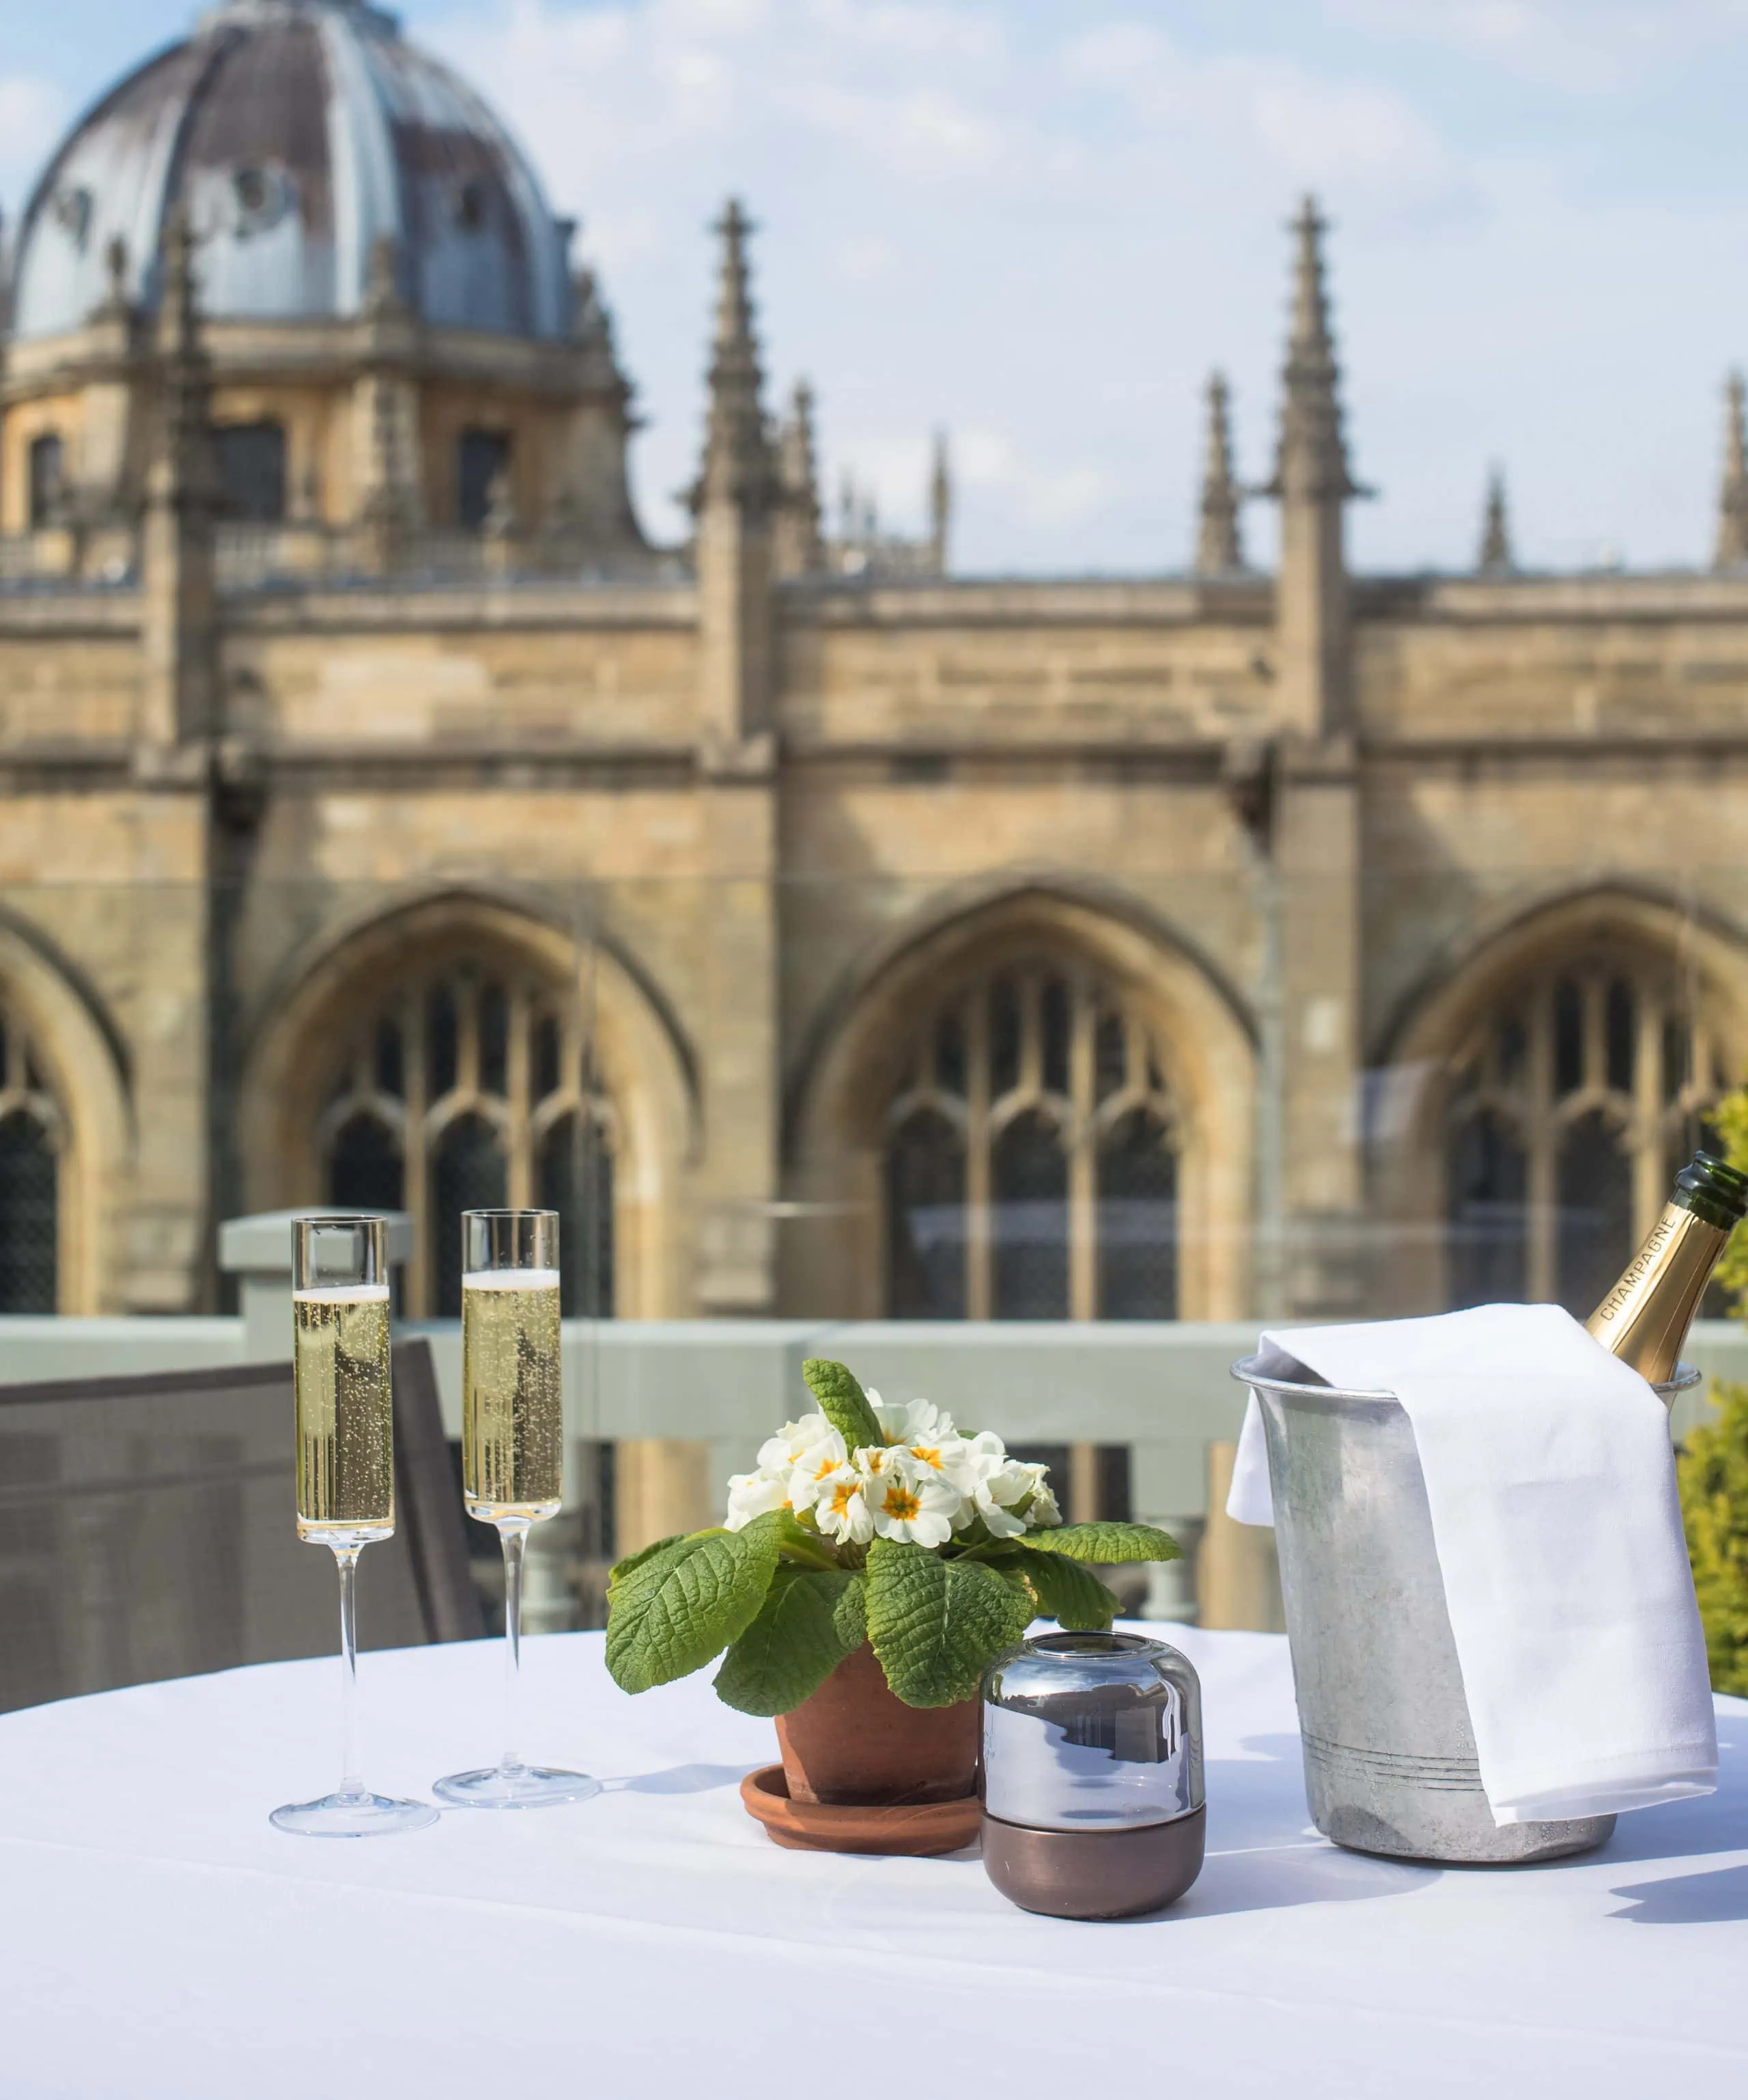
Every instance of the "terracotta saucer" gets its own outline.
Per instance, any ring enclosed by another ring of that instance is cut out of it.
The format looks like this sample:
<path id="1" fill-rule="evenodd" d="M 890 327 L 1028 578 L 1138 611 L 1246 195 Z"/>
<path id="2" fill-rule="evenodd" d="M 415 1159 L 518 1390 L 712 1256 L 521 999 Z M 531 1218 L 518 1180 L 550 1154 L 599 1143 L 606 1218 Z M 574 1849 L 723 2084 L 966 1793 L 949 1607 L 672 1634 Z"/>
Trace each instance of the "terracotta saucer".
<path id="1" fill-rule="evenodd" d="M 747 1774 L 739 1785 L 743 1804 L 775 1842 L 788 1848 L 869 1855 L 934 1856 L 960 1850 L 977 1838 L 981 1807 L 976 1796 L 922 1805 L 850 1806 L 805 1803 L 790 1799 L 782 1766 L 775 1763 Z"/>

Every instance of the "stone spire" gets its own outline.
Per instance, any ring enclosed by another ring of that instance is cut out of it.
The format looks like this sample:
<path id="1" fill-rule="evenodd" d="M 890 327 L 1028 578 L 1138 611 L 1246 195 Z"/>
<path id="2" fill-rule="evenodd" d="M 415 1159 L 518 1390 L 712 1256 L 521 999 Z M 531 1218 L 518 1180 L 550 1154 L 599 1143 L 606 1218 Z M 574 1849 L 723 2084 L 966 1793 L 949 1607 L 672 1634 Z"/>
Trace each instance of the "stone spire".
<path id="1" fill-rule="evenodd" d="M 1714 567 L 1722 571 L 1748 564 L 1748 442 L 1744 426 L 1744 381 L 1740 372 L 1732 372 L 1725 384 L 1724 462 L 1719 489 Z"/>
<path id="2" fill-rule="evenodd" d="M 186 210 L 174 213 L 166 234 L 158 329 L 158 350 L 166 364 L 205 365 L 205 355 L 200 337 L 197 277 L 195 267 L 196 241 Z"/>
<path id="3" fill-rule="evenodd" d="M 797 381 L 793 390 L 790 412 L 781 426 L 778 443 L 778 468 L 781 504 L 776 521 L 774 548 L 776 573 L 784 577 L 818 572 L 824 565 L 813 418 L 814 395 L 806 379 Z"/>
<path id="4" fill-rule="evenodd" d="M 603 299 L 594 270 L 580 265 L 572 276 L 572 314 L 571 335 L 584 376 L 590 382 L 606 387 L 627 386 L 618 368 L 612 316 Z"/>
<path id="5" fill-rule="evenodd" d="M 353 543 L 355 557 L 366 571 L 387 573 L 399 567 L 406 543 L 421 523 L 417 392 L 413 374 L 417 351 L 418 324 L 405 295 L 401 245 L 393 234 L 381 234 L 371 244 L 361 317 L 361 363 L 352 398 L 356 497 Z"/>
<path id="6" fill-rule="evenodd" d="M 1292 311 L 1287 357 L 1283 368 L 1284 398 L 1274 478 L 1263 492 L 1284 500 L 1296 495 L 1322 501 L 1340 501 L 1364 492 L 1349 474 L 1338 395 L 1339 376 L 1328 315 L 1322 248 L 1327 223 L 1318 213 L 1314 198 L 1308 194 L 1292 226 L 1296 247 Z"/>
<path id="7" fill-rule="evenodd" d="M 1505 481 L 1503 470 L 1496 465 L 1490 470 L 1485 497 L 1483 527 L 1477 562 L 1477 573 L 1491 577 L 1513 573 L 1516 567 L 1510 537 Z"/>
<path id="8" fill-rule="evenodd" d="M 761 379 L 745 252 L 749 224 L 738 201 L 731 198 L 716 228 L 722 244 L 703 465 L 691 494 L 700 606 L 701 740 L 707 766 L 741 769 L 766 763 L 773 680 L 773 524 L 784 509 L 777 460 L 761 404 Z"/>
<path id="9" fill-rule="evenodd" d="M 369 320 L 378 321 L 399 316 L 409 311 L 402 284 L 400 244 L 394 233 L 380 233 L 373 240 L 368 259 L 362 310 Z"/>
<path id="10" fill-rule="evenodd" d="M 929 488 L 930 555 L 934 574 L 944 576 L 947 572 L 952 494 L 947 437 L 944 431 L 937 431 L 934 441 Z"/>
<path id="11" fill-rule="evenodd" d="M 1339 375 L 1328 315 L 1321 247 L 1326 224 L 1309 195 L 1294 223 L 1296 261 L 1291 325 L 1283 371 L 1283 398 L 1275 474 L 1262 492 L 1281 502 L 1281 554 L 1277 599 L 1280 705 L 1283 726 L 1318 739 L 1351 729 L 1353 701 L 1349 591 L 1343 543 L 1344 505 L 1364 492 L 1349 473 L 1338 395 Z"/>
<path id="12" fill-rule="evenodd" d="M 782 1182 L 779 1091 L 770 1078 L 779 1035 L 775 607 L 774 528 L 784 515 L 775 450 L 765 418 L 746 256 L 748 222 L 737 201 L 730 201 L 716 229 L 722 242 L 704 457 L 693 496 L 697 617 L 696 753 L 704 879 L 700 894 L 700 1003 L 713 1052 L 703 1083 L 700 1118 L 708 1136 L 695 1176 L 695 1303 L 710 1317 L 768 1315 L 774 1310 L 778 1265 L 775 1220 Z"/>
<path id="13" fill-rule="evenodd" d="M 216 627 L 214 531 L 219 492 L 210 416 L 211 377 L 198 315 L 194 239 L 185 212 L 177 211 L 166 230 L 156 346 L 157 420 L 148 474 L 142 554 L 143 657 L 141 745 L 161 752 L 197 742 L 214 732 Z"/>
<path id="14" fill-rule="evenodd" d="M 1243 495 L 1234 477 L 1229 420 L 1229 390 L 1224 375 L 1216 371 L 1211 375 L 1207 386 L 1207 417 L 1204 462 L 1199 504 L 1199 525 L 1194 570 L 1199 576 L 1224 576 L 1243 571 L 1244 563 L 1239 528 L 1239 508 Z"/>
<path id="15" fill-rule="evenodd" d="M 104 249 L 106 293 L 89 317 L 94 324 L 119 323 L 125 326 L 131 318 L 132 310 L 127 291 L 129 254 L 126 237 L 118 232 L 110 238 Z"/>
<path id="16" fill-rule="evenodd" d="M 750 510 L 768 511 L 777 492 L 777 479 L 761 401 L 762 384 L 744 249 L 751 225 L 737 200 L 731 198 L 715 229 L 722 242 L 713 352 L 708 377 L 708 408 L 702 474 L 694 500 L 695 507 L 725 500 Z"/>
<path id="17" fill-rule="evenodd" d="M 561 570 L 581 562 L 608 572 L 633 572 L 647 567 L 649 555 L 631 501 L 627 469 L 628 443 L 639 421 L 633 410 L 634 389 L 619 366 L 612 316 L 593 269 L 580 263 L 572 271 L 568 347 L 571 376 L 576 391 L 563 439 L 545 465 L 544 510 L 533 523 L 548 543 L 545 558 Z"/>

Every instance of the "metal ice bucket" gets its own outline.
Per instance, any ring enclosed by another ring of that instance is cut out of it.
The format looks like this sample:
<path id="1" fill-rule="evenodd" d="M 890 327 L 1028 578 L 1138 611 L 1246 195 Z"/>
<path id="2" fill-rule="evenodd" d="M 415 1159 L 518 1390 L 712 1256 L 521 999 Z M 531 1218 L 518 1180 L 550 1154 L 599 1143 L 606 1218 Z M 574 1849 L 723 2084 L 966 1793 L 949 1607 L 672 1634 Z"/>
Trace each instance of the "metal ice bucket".
<path id="1" fill-rule="evenodd" d="M 1407 1415 L 1392 1395 L 1290 1383 L 1260 1373 L 1254 1355 L 1234 1365 L 1231 1374 L 1256 1393 L 1264 1417 L 1279 1563 L 1300 1727 L 1309 1804 L 1316 1828 L 1340 1845 L 1365 1852 L 1452 1863 L 1513 1864 L 1552 1858 L 1596 1847 L 1612 1833 L 1613 1815 L 1496 1825 L 1480 1782 L 1473 1736 L 1446 1606 L 1417 1447 Z M 1700 1373 L 1682 1365 L 1673 1380 L 1654 1388 L 1666 1402 L 1698 1382 Z"/>

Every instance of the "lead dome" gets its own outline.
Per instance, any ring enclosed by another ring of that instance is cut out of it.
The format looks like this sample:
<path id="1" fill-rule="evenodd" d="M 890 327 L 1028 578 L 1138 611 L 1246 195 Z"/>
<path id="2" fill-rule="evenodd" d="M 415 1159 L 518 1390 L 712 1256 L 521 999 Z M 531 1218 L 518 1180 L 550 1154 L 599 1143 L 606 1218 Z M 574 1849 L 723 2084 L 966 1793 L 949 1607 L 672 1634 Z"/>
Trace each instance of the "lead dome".
<path id="1" fill-rule="evenodd" d="M 188 412 L 210 424 L 216 514 L 225 532 L 220 580 L 469 568 L 487 532 L 500 558 L 551 571 L 646 572 L 655 558 L 634 517 L 625 473 L 632 390 L 616 362 L 608 315 L 590 274 L 567 260 L 573 223 L 554 215 L 523 152 L 470 86 L 404 41 L 393 17 L 359 0 L 227 0 L 181 41 L 132 70 L 72 130 L 38 181 L 20 227 L 0 387 L 0 533 L 60 532 L 62 566 L 89 577 L 131 575 L 152 457 L 161 449 L 177 357 L 198 338 Z"/>
<path id="2" fill-rule="evenodd" d="M 502 124 L 465 82 L 402 38 L 394 16 L 355 0 L 233 0 L 202 18 L 188 39 L 161 51 L 120 82 L 82 118 L 51 161 L 24 214 L 15 272 L 13 333 L 20 341 L 75 331 L 117 286 L 148 311 L 157 303 L 166 227 L 174 210 L 185 208 L 200 245 L 202 308 L 210 318 L 286 321 L 351 318 L 364 311 L 379 243 L 391 240 L 399 293 L 430 325 L 555 342 L 568 331 L 572 308 L 566 254 L 571 226 L 552 214 L 532 169 Z"/>

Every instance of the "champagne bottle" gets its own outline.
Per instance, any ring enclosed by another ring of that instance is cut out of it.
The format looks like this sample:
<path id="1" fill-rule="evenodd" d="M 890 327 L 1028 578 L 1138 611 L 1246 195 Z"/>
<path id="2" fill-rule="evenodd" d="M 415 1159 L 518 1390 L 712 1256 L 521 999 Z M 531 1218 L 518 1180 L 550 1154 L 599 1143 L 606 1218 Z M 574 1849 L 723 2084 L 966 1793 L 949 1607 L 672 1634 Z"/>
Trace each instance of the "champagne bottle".
<path id="1" fill-rule="evenodd" d="M 1653 1384 L 1671 1378 L 1701 1297 L 1737 1224 L 1748 1213 L 1748 1176 L 1702 1150 L 1677 1176 L 1675 1190 L 1641 1247 L 1586 1323 L 1588 1333 Z"/>

